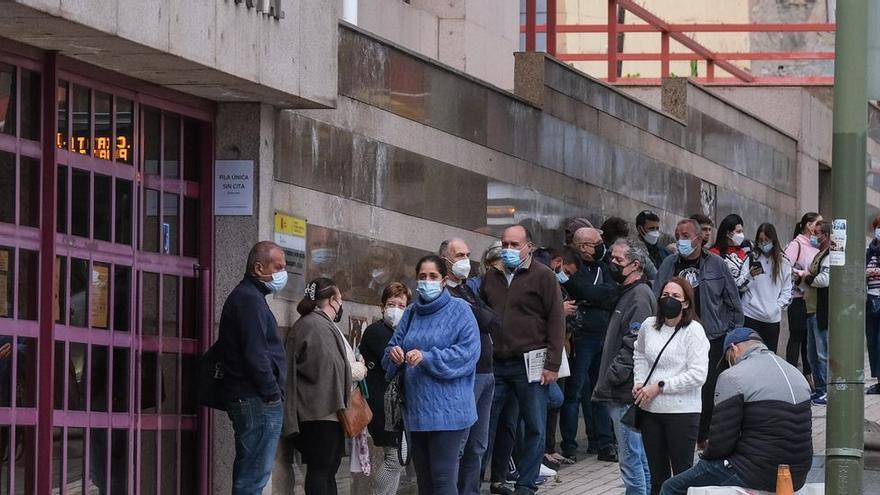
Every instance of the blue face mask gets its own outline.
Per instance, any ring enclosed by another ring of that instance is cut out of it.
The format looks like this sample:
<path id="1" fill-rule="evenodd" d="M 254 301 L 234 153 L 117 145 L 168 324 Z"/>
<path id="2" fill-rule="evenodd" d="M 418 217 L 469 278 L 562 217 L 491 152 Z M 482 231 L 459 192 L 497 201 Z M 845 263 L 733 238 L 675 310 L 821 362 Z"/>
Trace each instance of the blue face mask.
<path id="1" fill-rule="evenodd" d="M 688 257 L 693 253 L 695 249 L 692 243 L 692 240 L 686 239 L 679 239 L 677 243 L 679 254 L 684 257 Z"/>
<path id="2" fill-rule="evenodd" d="M 769 243 L 762 244 L 759 246 L 761 250 L 764 254 L 770 254 L 774 246 L 775 245 L 771 242 L 767 242 Z"/>
<path id="3" fill-rule="evenodd" d="M 810 242 L 811 246 L 815 248 L 819 248 L 820 247 L 820 243 L 818 237 L 814 235 L 810 235 Z"/>
<path id="4" fill-rule="evenodd" d="M 288 274 L 286 269 L 278 272 L 273 273 L 272 280 L 268 281 L 261 281 L 273 294 L 279 292 L 286 286 L 288 279 Z"/>
<path id="5" fill-rule="evenodd" d="M 874 232 L 875 239 L 876 239 L 880 240 L 880 228 L 876 228 Z"/>
<path id="6" fill-rule="evenodd" d="M 417 284 L 417 292 L 424 301 L 430 302 L 438 298 L 442 292 L 443 289 L 440 281 L 420 280 Z"/>
<path id="7" fill-rule="evenodd" d="M 512 270 L 520 266 L 521 263 L 520 252 L 518 249 L 509 248 L 503 249 L 501 255 L 502 261 L 505 267 Z"/>
<path id="8" fill-rule="evenodd" d="M 564 284 L 568 282 L 570 277 L 562 270 L 561 270 L 555 274 L 560 284 Z"/>

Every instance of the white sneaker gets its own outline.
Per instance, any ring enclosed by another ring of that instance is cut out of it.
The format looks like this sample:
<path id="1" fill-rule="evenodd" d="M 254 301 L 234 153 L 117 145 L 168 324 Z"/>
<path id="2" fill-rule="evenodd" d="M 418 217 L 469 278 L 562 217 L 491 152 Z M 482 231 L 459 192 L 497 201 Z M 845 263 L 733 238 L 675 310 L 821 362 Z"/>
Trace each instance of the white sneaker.
<path id="1" fill-rule="evenodd" d="M 557 473 L 556 471 L 542 464 L 541 463 L 539 474 L 539 476 L 548 477 L 552 477 L 556 475 Z"/>

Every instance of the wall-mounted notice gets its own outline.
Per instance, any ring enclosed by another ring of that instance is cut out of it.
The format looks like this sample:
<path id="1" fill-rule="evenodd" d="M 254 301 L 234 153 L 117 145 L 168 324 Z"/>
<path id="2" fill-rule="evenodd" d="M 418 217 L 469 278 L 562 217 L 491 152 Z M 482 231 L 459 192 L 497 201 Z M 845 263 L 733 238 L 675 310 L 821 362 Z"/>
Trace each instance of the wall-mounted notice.
<path id="1" fill-rule="evenodd" d="M 830 266 L 845 266 L 845 252 L 847 240 L 847 219 L 834 219 L 832 223 L 831 242 L 829 252 L 829 262 Z"/>
<path id="2" fill-rule="evenodd" d="M 254 172 L 254 163 L 250 160 L 216 160 L 215 164 L 214 191 L 214 214 L 218 216 L 253 216 Z"/>
<path id="3" fill-rule="evenodd" d="M 276 296 L 283 299 L 294 300 L 301 298 L 305 285 L 305 268 L 306 236 L 307 220 L 280 212 L 276 212 L 274 219 L 275 226 L 274 231 L 274 241 L 284 250 L 289 277 L 287 287 Z"/>

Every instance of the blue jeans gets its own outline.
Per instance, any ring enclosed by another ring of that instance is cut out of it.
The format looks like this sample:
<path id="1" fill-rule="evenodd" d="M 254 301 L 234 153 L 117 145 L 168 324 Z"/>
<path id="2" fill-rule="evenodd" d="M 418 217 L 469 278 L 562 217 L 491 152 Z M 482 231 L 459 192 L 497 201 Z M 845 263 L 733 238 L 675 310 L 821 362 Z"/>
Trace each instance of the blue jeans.
<path id="1" fill-rule="evenodd" d="M 620 473 L 626 490 L 625 495 L 648 495 L 650 491 L 650 470 L 640 433 L 622 424 L 620 419 L 632 405 L 616 402 L 606 402 L 604 404 L 611 418 L 617 441 Z"/>
<path id="2" fill-rule="evenodd" d="M 533 490 L 537 488 L 536 482 L 544 453 L 548 396 L 549 387 L 543 386 L 537 382 L 529 384 L 523 360 L 521 357 L 507 360 L 496 360 L 494 369 L 495 386 L 490 425 L 490 443 L 493 447 L 492 454 L 492 481 L 502 481 L 506 478 L 508 461 L 513 451 L 513 445 L 508 442 L 494 442 L 505 404 L 512 395 L 518 404 L 519 416 L 524 424 L 524 436 L 520 439 L 523 446 L 518 465 L 519 477 L 515 486 Z"/>
<path id="3" fill-rule="evenodd" d="M 457 485 L 459 465 L 459 450 L 461 445 L 468 434 L 468 429 L 449 431 L 419 431 L 410 433 L 410 450 L 417 478 L 418 494 L 458 495 Z"/>
<path id="4" fill-rule="evenodd" d="M 660 495 L 686 495 L 689 487 L 722 486 L 734 486 L 743 487 L 744 483 L 729 465 L 725 465 L 726 461 L 722 460 L 700 460 L 695 466 L 667 480 L 662 486 Z"/>
<path id="5" fill-rule="evenodd" d="M 564 401 L 564 396 L 561 388 L 558 383 L 554 382 L 548 386 L 549 390 L 548 391 L 548 409 L 556 409 L 560 408 Z"/>
<path id="6" fill-rule="evenodd" d="M 478 418 L 476 423 L 471 427 L 462 444 L 460 452 L 460 461 L 458 481 L 458 489 L 460 495 L 469 494 L 478 495 L 480 491 L 482 462 L 487 450 L 492 403 L 494 392 L 495 377 L 493 373 L 477 373 L 475 376 L 474 389 Z"/>
<path id="7" fill-rule="evenodd" d="M 282 427 L 283 408 L 281 400 L 267 404 L 260 398 L 252 397 L 227 402 L 227 413 L 232 423 L 235 436 L 235 447 L 236 453 L 233 468 L 233 495 L 260 495 L 269 479 Z"/>
<path id="8" fill-rule="evenodd" d="M 575 354 L 571 366 L 571 376 L 567 379 L 565 399 L 560 411 L 560 428 L 562 439 L 561 447 L 564 454 L 570 454 L 577 450 L 578 416 L 579 408 L 582 408 L 590 445 L 595 446 L 600 450 L 612 447 L 614 442 L 611 421 L 602 403 L 592 403 L 591 398 L 600 365 L 603 346 L 603 340 L 596 337 L 580 337 L 574 341 Z"/>
<path id="9" fill-rule="evenodd" d="M 816 313 L 807 316 L 807 337 L 808 357 L 815 388 L 816 392 L 822 394 L 826 394 L 826 388 L 828 368 L 827 361 L 828 339 L 828 330 L 819 328 Z"/>

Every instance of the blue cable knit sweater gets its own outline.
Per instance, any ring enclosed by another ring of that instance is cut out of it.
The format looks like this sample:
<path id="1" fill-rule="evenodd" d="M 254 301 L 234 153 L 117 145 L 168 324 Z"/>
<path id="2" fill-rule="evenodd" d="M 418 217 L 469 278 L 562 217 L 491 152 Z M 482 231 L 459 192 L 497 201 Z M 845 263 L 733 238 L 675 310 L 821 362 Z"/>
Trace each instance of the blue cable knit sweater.
<path id="1" fill-rule="evenodd" d="M 452 298 L 445 289 L 438 298 L 428 304 L 419 297 L 415 304 L 406 310 L 384 353 L 383 366 L 386 370 L 386 379 L 390 380 L 399 368 L 391 360 L 388 353 L 393 346 L 400 346 L 406 352 L 419 349 L 423 355 L 423 361 L 414 368 L 408 367 L 404 375 L 405 393 L 404 423 L 408 431 L 453 431 L 471 427 L 477 420 L 474 392 L 474 380 L 476 364 L 480 353 L 480 342 L 478 325 L 468 304 L 460 299 Z"/>

